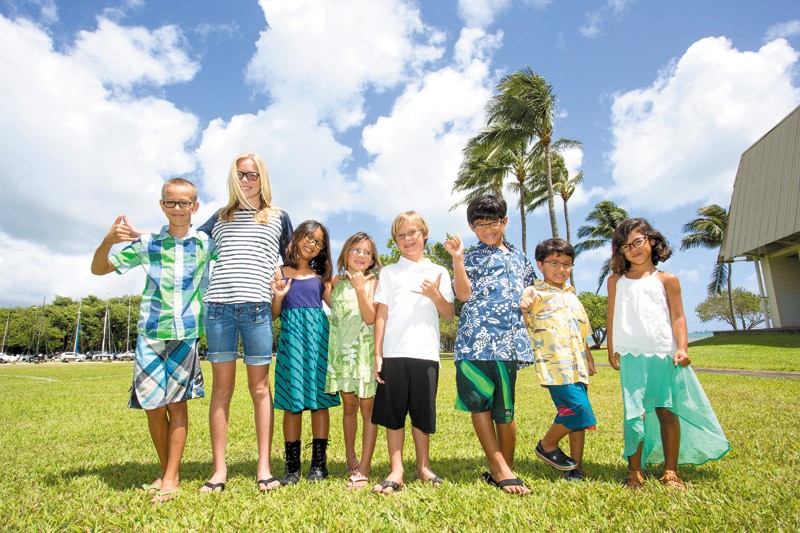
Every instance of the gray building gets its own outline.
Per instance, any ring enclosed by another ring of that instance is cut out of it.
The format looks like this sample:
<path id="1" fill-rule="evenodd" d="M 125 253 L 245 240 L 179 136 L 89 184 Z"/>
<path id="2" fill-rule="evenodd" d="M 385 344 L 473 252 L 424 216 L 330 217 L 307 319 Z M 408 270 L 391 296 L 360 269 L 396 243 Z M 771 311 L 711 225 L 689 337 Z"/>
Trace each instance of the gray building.
<path id="1" fill-rule="evenodd" d="M 719 255 L 719 261 L 731 261 L 739 257 L 754 261 L 764 310 L 767 317 L 767 327 L 800 327 L 800 105 L 743 153 L 737 173 L 729 213 L 729 223 Z"/>

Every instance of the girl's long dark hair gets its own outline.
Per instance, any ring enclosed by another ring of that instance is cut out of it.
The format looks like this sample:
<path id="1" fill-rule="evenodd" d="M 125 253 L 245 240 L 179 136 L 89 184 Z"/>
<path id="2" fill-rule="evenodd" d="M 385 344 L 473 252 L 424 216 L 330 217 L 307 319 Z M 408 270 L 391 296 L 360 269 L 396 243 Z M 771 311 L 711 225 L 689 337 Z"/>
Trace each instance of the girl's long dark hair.
<path id="1" fill-rule="evenodd" d="M 627 243 L 629 237 L 633 232 L 638 232 L 649 239 L 651 243 L 652 261 L 654 265 L 666 260 L 671 256 L 672 250 L 664 236 L 656 230 L 644 218 L 633 218 L 624 220 L 615 230 L 612 237 L 612 242 L 611 271 L 615 274 L 621 274 L 627 271 L 630 267 L 630 263 L 620 251 L 620 247 Z"/>
<path id="2" fill-rule="evenodd" d="M 322 230 L 324 247 L 317 255 L 309 261 L 309 266 L 321 277 L 323 282 L 329 282 L 332 277 L 332 263 L 330 249 L 330 243 L 328 230 L 319 222 L 312 220 L 303 221 L 295 230 L 287 247 L 284 263 L 287 267 L 298 268 L 299 251 L 298 246 L 300 242 L 306 235 L 314 233 L 318 228 Z"/>

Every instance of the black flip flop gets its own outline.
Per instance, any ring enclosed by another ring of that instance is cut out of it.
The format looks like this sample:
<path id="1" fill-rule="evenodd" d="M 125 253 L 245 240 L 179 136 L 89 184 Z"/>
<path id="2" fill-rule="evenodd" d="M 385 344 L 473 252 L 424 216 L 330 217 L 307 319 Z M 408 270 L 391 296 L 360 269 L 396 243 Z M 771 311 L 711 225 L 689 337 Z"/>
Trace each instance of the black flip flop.
<path id="1" fill-rule="evenodd" d="M 269 492 L 278 488 L 279 487 L 275 487 L 272 489 L 267 488 L 269 484 L 275 482 L 279 482 L 281 481 L 274 477 L 269 477 L 271 478 L 265 479 L 257 480 L 257 487 L 259 487 L 259 492 Z M 265 490 L 263 491 L 260 490 L 260 485 L 264 484 Z"/>
<path id="2" fill-rule="evenodd" d="M 213 493 L 222 492 L 225 490 L 225 482 L 215 483 L 209 482 L 203 483 L 203 487 L 206 487 L 210 489 L 209 493 Z"/>

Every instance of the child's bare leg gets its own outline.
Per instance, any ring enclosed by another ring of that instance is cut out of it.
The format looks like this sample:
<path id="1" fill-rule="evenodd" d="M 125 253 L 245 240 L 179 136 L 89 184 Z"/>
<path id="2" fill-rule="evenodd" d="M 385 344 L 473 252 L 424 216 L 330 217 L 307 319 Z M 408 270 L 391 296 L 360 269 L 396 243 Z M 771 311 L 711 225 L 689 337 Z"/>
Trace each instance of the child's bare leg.
<path id="1" fill-rule="evenodd" d="M 284 410 L 283 423 L 284 442 L 292 442 L 299 441 L 301 437 L 302 423 L 302 412 L 294 413 Z"/>
<path id="2" fill-rule="evenodd" d="M 628 461 L 628 471 L 641 471 L 642 469 L 641 459 L 643 450 L 643 442 L 640 442 L 635 453 L 627 457 Z"/>
<path id="3" fill-rule="evenodd" d="M 161 492 L 167 492 L 175 490 L 179 487 L 179 469 L 181 460 L 184 452 L 188 430 L 188 411 L 187 402 L 182 402 L 167 404 L 166 409 L 169 421 L 167 459 L 167 463 L 163 478 Z"/>
<path id="4" fill-rule="evenodd" d="M 582 460 L 584 448 L 585 436 L 585 430 L 572 430 L 569 434 L 570 457 L 577 463 L 577 467 L 579 470 L 582 466 Z"/>
<path id="5" fill-rule="evenodd" d="M 358 422 L 357 417 L 359 409 L 359 400 L 353 392 L 340 392 L 343 406 L 343 432 L 346 455 L 346 464 L 349 471 L 359 466 L 359 462 L 355 450 L 355 441 Z"/>
<path id="6" fill-rule="evenodd" d="M 508 443 L 516 441 L 516 424 L 512 422 L 504 424 L 495 424 L 489 411 L 471 414 L 473 426 L 486 456 L 489 462 L 490 474 L 494 481 L 499 482 L 517 477 L 508 464 L 506 456 L 510 455 L 513 461 L 514 451 L 503 450 L 504 447 L 508 447 Z M 511 485 L 503 488 L 504 491 L 513 494 L 525 494 L 531 491 L 528 488 L 520 485 Z"/>
<path id="7" fill-rule="evenodd" d="M 248 386 L 252 402 L 253 402 L 258 451 L 258 459 L 256 475 L 256 480 L 263 480 L 272 478 L 270 463 L 270 455 L 273 437 L 274 419 L 273 402 L 269 380 L 269 364 L 265 365 L 247 365 Z M 259 490 L 270 490 L 280 486 L 280 482 L 276 480 L 265 486 L 259 483 Z"/>
<path id="8" fill-rule="evenodd" d="M 572 431 L 562 424 L 557 423 L 553 423 L 545 435 L 541 440 L 542 448 L 545 452 L 552 452 L 557 448 L 560 441 Z"/>
<path id="9" fill-rule="evenodd" d="M 404 473 L 402 459 L 405 432 L 404 428 L 394 430 L 386 428 L 386 433 L 388 450 L 390 462 L 390 473 L 386 476 L 385 480 L 394 482 L 402 486 Z M 391 492 L 390 489 L 383 489 L 379 483 L 373 487 L 373 491 L 378 492 Z"/>
<path id="10" fill-rule="evenodd" d="M 161 469 L 161 473 L 158 477 L 150 486 L 154 489 L 160 489 L 167 468 L 168 458 L 169 420 L 167 416 L 167 412 L 166 407 L 159 408 L 145 411 L 147 416 L 149 432 L 158 456 Z"/>
<path id="11" fill-rule="evenodd" d="M 369 476 L 371 469 L 371 463 L 376 444 L 378 430 L 378 426 L 372 423 L 371 420 L 374 402 L 374 398 L 361 398 L 359 402 L 362 419 L 362 442 L 361 459 L 359 463 L 359 471 L 366 476 Z"/>
<path id="12" fill-rule="evenodd" d="M 496 425 L 498 443 L 502 454 L 509 469 L 513 469 L 516 443 L 517 429 L 516 420 L 506 424 L 498 423 Z"/>
<path id="13" fill-rule="evenodd" d="M 227 470 L 225 458 L 230 404 L 235 384 L 236 361 L 212 363 L 212 391 L 209 409 L 209 420 L 213 467 L 213 472 L 209 483 L 225 483 L 227 475 Z M 201 491 L 207 492 L 211 491 L 204 486 Z"/>
<path id="14" fill-rule="evenodd" d="M 327 440 L 329 436 L 330 418 L 328 409 L 321 409 L 311 412 L 312 436 L 315 439 L 323 439 Z"/>
<path id="15" fill-rule="evenodd" d="M 680 442 L 680 425 L 678 417 L 667 408 L 656 408 L 656 413 L 660 423 L 662 443 L 665 458 L 664 467 L 665 470 L 677 471 L 677 466 Z"/>
<path id="16" fill-rule="evenodd" d="M 432 478 L 436 475 L 430 468 L 430 458 L 429 454 L 430 444 L 430 435 L 412 426 L 412 435 L 415 448 L 417 476 L 419 479 L 426 480 Z"/>

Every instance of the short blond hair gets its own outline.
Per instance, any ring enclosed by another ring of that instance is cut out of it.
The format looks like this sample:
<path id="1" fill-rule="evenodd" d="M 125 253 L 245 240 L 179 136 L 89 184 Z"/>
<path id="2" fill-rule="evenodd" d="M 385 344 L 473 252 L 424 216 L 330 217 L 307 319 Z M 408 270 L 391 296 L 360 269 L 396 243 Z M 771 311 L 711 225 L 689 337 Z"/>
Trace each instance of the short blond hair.
<path id="1" fill-rule="evenodd" d="M 167 187 L 172 186 L 182 186 L 191 188 L 192 201 L 196 202 L 198 198 L 198 192 L 197 188 L 194 183 L 190 181 L 179 177 L 168 179 L 162 186 L 161 195 L 162 201 L 166 194 Z"/>
<path id="2" fill-rule="evenodd" d="M 392 239 L 396 242 L 400 227 L 405 223 L 416 225 L 417 229 L 421 231 L 423 235 L 424 243 L 427 244 L 428 234 L 429 232 L 427 224 L 421 215 L 415 211 L 408 211 L 398 214 L 392 223 L 391 232 Z"/>

